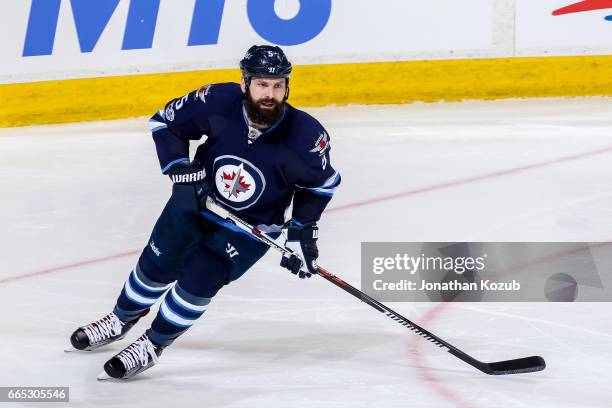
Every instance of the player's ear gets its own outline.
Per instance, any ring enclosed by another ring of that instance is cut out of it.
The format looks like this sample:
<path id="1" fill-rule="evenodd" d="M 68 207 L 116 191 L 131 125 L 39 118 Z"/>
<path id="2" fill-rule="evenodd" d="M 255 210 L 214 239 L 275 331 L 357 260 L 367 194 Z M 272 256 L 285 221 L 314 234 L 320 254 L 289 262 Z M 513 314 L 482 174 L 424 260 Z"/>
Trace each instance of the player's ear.
<path id="1" fill-rule="evenodd" d="M 241 79 L 240 85 L 243 93 L 246 93 L 246 84 L 245 79 L 243 76 Z"/>

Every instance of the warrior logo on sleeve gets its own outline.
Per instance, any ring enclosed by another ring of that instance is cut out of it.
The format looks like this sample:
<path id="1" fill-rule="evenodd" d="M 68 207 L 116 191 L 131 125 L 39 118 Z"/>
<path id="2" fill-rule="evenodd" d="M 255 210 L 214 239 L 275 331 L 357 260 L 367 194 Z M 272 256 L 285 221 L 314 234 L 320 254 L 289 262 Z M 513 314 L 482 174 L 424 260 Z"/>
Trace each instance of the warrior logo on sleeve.
<path id="1" fill-rule="evenodd" d="M 215 176 L 216 195 L 223 203 L 236 210 L 241 210 L 249 207 L 256 203 L 261 196 L 265 188 L 265 179 L 261 171 L 248 161 L 236 156 L 228 155 L 224 155 L 215 159 L 213 166 L 213 172 Z"/>

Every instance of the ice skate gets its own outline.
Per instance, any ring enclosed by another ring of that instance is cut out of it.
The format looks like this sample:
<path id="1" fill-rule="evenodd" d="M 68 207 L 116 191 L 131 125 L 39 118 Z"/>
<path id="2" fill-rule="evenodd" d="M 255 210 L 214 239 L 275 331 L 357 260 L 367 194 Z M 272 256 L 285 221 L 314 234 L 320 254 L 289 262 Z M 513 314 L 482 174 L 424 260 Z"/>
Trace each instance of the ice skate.
<path id="1" fill-rule="evenodd" d="M 144 371 L 156 364 L 164 348 L 154 343 L 149 339 L 147 331 L 133 343 L 105 363 L 103 372 L 98 376 L 98 380 L 119 379 L 128 379 L 143 371 Z"/>
<path id="2" fill-rule="evenodd" d="M 85 326 L 80 327 L 71 335 L 70 340 L 72 347 L 67 348 L 65 352 L 80 351 L 92 351 L 98 348 L 124 338 L 127 333 L 138 321 L 142 317 L 148 313 L 148 309 L 138 318 L 129 322 L 125 322 L 121 320 L 112 312 L 100 319 Z"/>

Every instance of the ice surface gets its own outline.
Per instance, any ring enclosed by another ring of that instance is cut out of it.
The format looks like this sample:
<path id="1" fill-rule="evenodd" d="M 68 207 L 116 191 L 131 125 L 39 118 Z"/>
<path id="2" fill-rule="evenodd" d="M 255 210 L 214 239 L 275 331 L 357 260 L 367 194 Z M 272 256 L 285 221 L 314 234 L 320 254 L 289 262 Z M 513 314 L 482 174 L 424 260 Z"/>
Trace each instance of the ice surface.
<path id="1" fill-rule="evenodd" d="M 63 352 L 71 332 L 78 326 L 108 313 L 170 192 L 169 180 L 161 176 L 146 119 L 0 130 L 0 304 L 2 308 L 0 386 L 70 386 L 71 406 L 332 407 L 611 407 L 610 374 L 612 367 L 612 317 L 610 303 L 552 304 L 424 304 L 395 303 L 390 306 L 479 359 L 492 361 L 538 354 L 544 356 L 549 367 L 542 373 L 500 377 L 487 377 L 401 327 L 322 279 L 300 281 L 278 267 L 277 255 L 270 253 L 242 278 L 222 290 L 198 324 L 166 350 L 159 365 L 126 383 L 96 382 L 103 363 L 141 333 L 154 316 L 149 315 L 123 342 L 89 354 Z M 359 287 L 360 241 L 599 241 L 612 239 L 612 98 L 579 98 L 346 107 L 309 109 L 331 132 L 334 164 L 344 180 L 320 225 L 321 265 Z"/>

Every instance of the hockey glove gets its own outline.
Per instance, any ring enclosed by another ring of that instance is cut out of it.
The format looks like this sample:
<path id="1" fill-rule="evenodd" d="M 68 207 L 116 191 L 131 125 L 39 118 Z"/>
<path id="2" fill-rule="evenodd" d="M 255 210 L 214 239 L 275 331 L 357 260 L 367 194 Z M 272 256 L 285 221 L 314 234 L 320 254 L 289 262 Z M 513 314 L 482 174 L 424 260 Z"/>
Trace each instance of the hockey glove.
<path id="1" fill-rule="evenodd" d="M 206 172 L 202 164 L 197 161 L 195 161 L 190 164 L 188 163 L 182 164 L 182 163 L 174 165 L 167 173 L 175 185 L 189 185 L 194 187 L 196 196 L 200 210 L 206 209 L 206 201 L 207 197 L 212 196 L 214 197 L 212 187 L 210 183 L 206 178 Z"/>
<path id="2" fill-rule="evenodd" d="M 315 223 L 309 223 L 302 226 L 290 225 L 282 231 L 286 239 L 285 243 L 285 247 L 293 252 L 291 255 L 282 257 L 280 264 L 284 268 L 288 269 L 294 274 L 298 275 L 300 279 L 308 278 L 317 273 L 317 266 L 318 250 L 317 246 L 318 232 L 318 228 Z"/>

